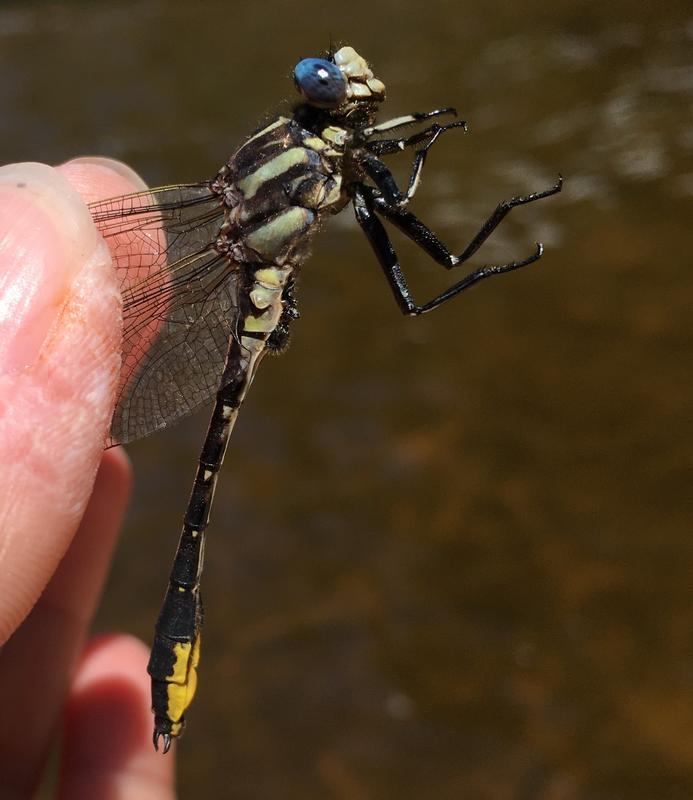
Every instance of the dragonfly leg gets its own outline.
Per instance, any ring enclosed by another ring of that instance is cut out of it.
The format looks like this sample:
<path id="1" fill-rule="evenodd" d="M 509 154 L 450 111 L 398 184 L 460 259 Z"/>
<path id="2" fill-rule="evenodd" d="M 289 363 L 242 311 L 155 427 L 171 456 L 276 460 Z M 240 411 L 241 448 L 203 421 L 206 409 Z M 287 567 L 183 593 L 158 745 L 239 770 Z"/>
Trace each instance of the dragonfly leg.
<path id="1" fill-rule="evenodd" d="M 363 129 L 361 133 L 367 137 L 396 130 L 407 126 L 425 121 L 443 115 L 450 115 L 457 116 L 457 110 L 453 107 L 447 107 L 426 112 L 413 112 L 409 114 L 387 120 L 380 123 Z"/>
<path id="2" fill-rule="evenodd" d="M 365 148 L 374 155 L 379 157 L 383 155 L 387 155 L 400 152 L 433 136 L 437 136 L 441 130 L 443 131 L 455 128 L 462 128 L 465 132 L 467 129 L 467 122 L 459 119 L 454 122 L 443 125 L 435 123 L 416 133 L 408 137 L 383 139 L 369 141 L 365 144 Z"/>
<path id="3" fill-rule="evenodd" d="M 364 231 L 382 267 L 391 289 L 402 312 L 408 315 L 420 315 L 436 308 L 485 278 L 524 267 L 538 260 L 543 255 L 543 246 L 538 243 L 534 253 L 527 258 L 505 264 L 482 266 L 469 273 L 446 290 L 423 304 L 418 304 L 414 301 L 400 266 L 396 252 L 383 225 L 376 215 L 376 210 L 395 223 L 417 244 L 439 263 L 448 268 L 461 264 L 464 258 L 452 255 L 430 230 L 413 215 L 401 209 L 393 208 L 384 203 L 376 203 L 382 198 L 372 188 L 362 185 L 355 190 L 354 203 L 356 218 Z M 546 193 L 538 193 L 531 199 L 538 199 L 560 191 L 560 182 Z M 406 216 L 409 227 L 405 228 L 401 216 Z M 465 258 L 478 249 L 479 243 Z M 462 255 L 469 250 L 469 245 Z"/>
<path id="4" fill-rule="evenodd" d="M 362 159 L 362 165 L 366 173 L 374 182 L 382 194 L 387 203 L 401 207 L 407 204 L 414 195 L 418 187 L 420 178 L 428 152 L 441 134 L 448 130 L 455 128 L 461 128 L 466 131 L 467 126 L 465 121 L 456 121 L 443 126 L 435 124 L 424 130 L 405 139 L 393 139 L 370 143 L 367 147 L 370 152 Z M 401 192 L 389 168 L 377 156 L 392 153 L 414 145 L 424 141 L 424 146 L 416 150 L 406 192 Z"/>
<path id="5" fill-rule="evenodd" d="M 397 227 L 433 258 L 438 263 L 448 269 L 455 267 L 469 259 L 489 237 L 496 228 L 512 209 L 559 193 L 562 187 L 563 180 L 560 175 L 555 184 L 547 189 L 527 195 L 515 197 L 501 202 L 459 256 L 454 255 L 420 219 L 410 212 L 388 202 L 386 197 L 369 187 L 363 187 L 373 209 Z"/>

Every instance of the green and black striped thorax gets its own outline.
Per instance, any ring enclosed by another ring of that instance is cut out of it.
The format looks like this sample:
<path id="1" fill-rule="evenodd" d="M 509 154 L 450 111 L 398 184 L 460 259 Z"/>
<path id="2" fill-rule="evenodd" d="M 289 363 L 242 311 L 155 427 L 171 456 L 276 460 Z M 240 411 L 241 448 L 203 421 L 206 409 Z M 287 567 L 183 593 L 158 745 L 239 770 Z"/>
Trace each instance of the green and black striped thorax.
<path id="1" fill-rule="evenodd" d="M 327 59 L 303 59 L 295 69 L 294 80 L 304 100 L 294 108 L 293 116 L 281 116 L 258 130 L 234 153 L 212 181 L 211 188 L 223 198 L 224 218 L 216 243 L 217 250 L 245 268 L 249 306 L 246 311 L 243 333 L 265 339 L 270 347 L 281 347 L 291 316 L 296 316 L 292 293 L 294 273 L 308 255 L 311 239 L 325 217 L 339 212 L 351 200 L 350 185 L 362 177 L 359 147 L 362 138 L 360 132 L 373 123 L 379 102 L 385 98 L 385 87 L 374 75 L 363 58 L 352 47 L 343 47 Z M 271 337 L 276 326 L 282 327 L 278 336 Z"/>

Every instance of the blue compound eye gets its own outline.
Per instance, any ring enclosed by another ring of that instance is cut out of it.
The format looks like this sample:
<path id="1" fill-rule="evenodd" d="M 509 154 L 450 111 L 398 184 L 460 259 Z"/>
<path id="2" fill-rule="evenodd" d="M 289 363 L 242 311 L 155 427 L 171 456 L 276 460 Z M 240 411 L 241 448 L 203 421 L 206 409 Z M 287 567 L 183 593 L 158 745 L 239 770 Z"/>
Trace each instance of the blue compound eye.
<path id="1" fill-rule="evenodd" d="M 340 69 L 332 62 L 317 58 L 307 58 L 300 61 L 294 69 L 294 80 L 299 91 L 308 103 L 317 107 L 326 108 L 334 108 L 338 106 L 345 100 L 347 91 L 347 81 Z"/>

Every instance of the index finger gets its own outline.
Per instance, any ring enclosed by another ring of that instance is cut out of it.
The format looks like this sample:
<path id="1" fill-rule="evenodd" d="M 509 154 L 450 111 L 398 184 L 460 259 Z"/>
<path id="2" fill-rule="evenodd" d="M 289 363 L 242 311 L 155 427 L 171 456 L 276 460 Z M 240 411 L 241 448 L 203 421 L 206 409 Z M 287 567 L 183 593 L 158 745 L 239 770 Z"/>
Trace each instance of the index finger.
<path id="1" fill-rule="evenodd" d="M 56 169 L 38 164 L 23 164 L 0 168 L 0 332 L 0 461 L 3 465 L 3 480 L 0 484 L 0 573 L 3 577 L 3 591 L 0 595 L 0 643 L 4 642 L 33 606 L 68 547 L 89 500 L 110 422 L 120 367 L 121 317 L 119 288 L 112 269 L 109 251 L 94 225 L 84 200 L 141 189 L 142 183 L 124 168 L 114 169 L 102 162 L 90 164 L 78 161 Z"/>

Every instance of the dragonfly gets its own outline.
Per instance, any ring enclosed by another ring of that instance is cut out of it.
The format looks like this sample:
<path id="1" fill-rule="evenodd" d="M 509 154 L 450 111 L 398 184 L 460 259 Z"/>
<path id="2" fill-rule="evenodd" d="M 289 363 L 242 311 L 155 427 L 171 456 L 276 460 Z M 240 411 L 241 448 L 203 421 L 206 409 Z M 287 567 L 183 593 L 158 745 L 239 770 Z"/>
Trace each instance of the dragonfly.
<path id="1" fill-rule="evenodd" d="M 203 614 L 200 586 L 206 532 L 217 478 L 237 415 L 264 355 L 286 350 L 292 324 L 298 316 L 294 282 L 309 253 L 312 238 L 328 218 L 352 204 L 356 219 L 373 250 L 401 312 L 412 317 L 430 312 L 484 279 L 528 266 L 543 256 L 540 242 L 525 259 L 473 268 L 436 296 L 422 303 L 415 302 L 384 223 L 396 227 L 438 265 L 454 272 L 472 257 L 512 209 L 559 193 L 562 187 L 561 175 L 548 189 L 502 201 L 457 256 L 408 207 L 417 190 L 428 152 L 446 131 L 467 129 L 452 107 L 412 113 L 377 123 L 377 113 L 385 97 L 385 86 L 354 48 L 345 46 L 318 57 L 302 58 L 292 75 L 299 97 L 290 115 L 281 115 L 249 136 L 211 180 L 152 189 L 90 204 L 92 217 L 109 243 L 121 283 L 124 323 L 122 368 L 108 446 L 129 443 L 170 425 L 214 399 L 214 407 L 203 444 L 148 663 L 154 719 L 153 744 L 165 752 L 184 729 L 186 713 L 196 692 Z M 382 157 L 408 151 L 412 156 L 407 184 L 401 188 Z"/>

